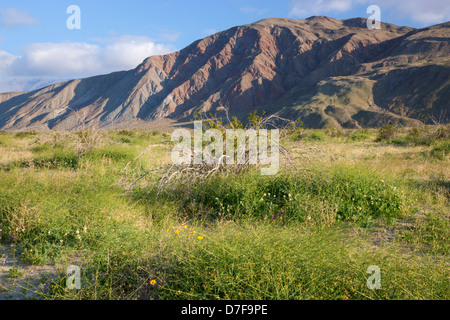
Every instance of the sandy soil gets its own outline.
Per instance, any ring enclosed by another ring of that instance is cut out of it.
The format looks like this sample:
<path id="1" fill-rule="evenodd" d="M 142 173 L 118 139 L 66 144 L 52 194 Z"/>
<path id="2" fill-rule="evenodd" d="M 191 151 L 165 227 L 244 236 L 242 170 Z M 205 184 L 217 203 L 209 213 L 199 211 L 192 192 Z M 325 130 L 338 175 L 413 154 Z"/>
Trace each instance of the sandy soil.
<path id="1" fill-rule="evenodd" d="M 0 259 L 0 300 L 12 300 L 35 299 L 40 299 L 42 294 L 47 292 L 49 280 L 56 277 L 57 272 L 54 266 L 50 265 L 38 266 L 33 266 L 22 262 L 18 259 L 18 255 L 10 245 L 2 245 L 2 250 L 1 254 L 3 255 Z M 10 276 L 10 269 L 16 268 L 19 272 L 20 276 L 16 278 Z"/>

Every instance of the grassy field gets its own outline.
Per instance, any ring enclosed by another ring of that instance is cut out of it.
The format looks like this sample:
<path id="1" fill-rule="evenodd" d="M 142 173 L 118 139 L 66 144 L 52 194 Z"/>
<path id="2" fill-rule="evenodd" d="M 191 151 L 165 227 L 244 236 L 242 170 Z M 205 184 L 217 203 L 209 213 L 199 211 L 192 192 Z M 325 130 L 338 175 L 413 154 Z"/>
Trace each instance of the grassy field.
<path id="1" fill-rule="evenodd" d="M 133 190 L 127 190 L 123 175 L 126 164 L 132 161 L 126 172 L 126 179 L 138 178 L 140 173 L 172 163 L 170 133 L 155 131 L 88 131 L 76 133 L 52 132 L 0 133 L 0 258 L 6 258 L 6 265 L 0 264 L 0 298 L 77 299 L 449 299 L 449 222 L 450 170 L 448 125 L 439 133 L 432 127 L 398 129 L 387 126 L 380 130 L 295 130 L 282 141 L 288 149 L 301 152 L 295 163 L 300 170 L 294 171 L 283 165 L 276 176 L 261 176 L 258 171 L 229 176 L 215 176 L 186 190 L 185 186 L 174 184 L 158 195 L 151 186 L 155 179 L 152 174 L 141 180 Z M 71 264 L 81 268 L 81 290 L 68 290 L 66 269 Z M 372 265 L 380 266 L 381 274 L 381 290 L 369 290 L 367 268 Z M 151 145 L 139 160 L 131 161 Z"/>

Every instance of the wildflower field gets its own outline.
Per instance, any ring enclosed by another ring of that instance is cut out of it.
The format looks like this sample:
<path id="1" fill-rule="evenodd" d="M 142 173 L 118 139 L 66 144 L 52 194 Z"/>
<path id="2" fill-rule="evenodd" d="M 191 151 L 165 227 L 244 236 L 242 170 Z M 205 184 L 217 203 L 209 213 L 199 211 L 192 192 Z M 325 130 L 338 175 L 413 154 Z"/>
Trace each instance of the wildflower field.
<path id="1" fill-rule="evenodd" d="M 450 147 L 449 126 L 412 128 L 293 130 L 282 140 L 287 149 L 299 152 L 294 169 L 282 161 L 279 172 L 273 176 L 262 176 L 257 169 L 234 175 L 216 175 L 190 186 L 174 183 L 158 193 L 153 187 L 157 177 L 151 171 L 171 163 L 170 152 L 173 146 L 170 132 L 131 130 L 67 132 L 0 132 L 0 299 L 284 299 L 450 299 L 449 247 Z M 374 265 L 381 269 L 381 288 L 373 291 L 367 287 L 368 267 Z M 80 267 L 81 289 L 69 289 L 67 269 L 71 264 Z M 138 180 L 142 172 L 151 172 L 130 188 L 123 178 Z"/>

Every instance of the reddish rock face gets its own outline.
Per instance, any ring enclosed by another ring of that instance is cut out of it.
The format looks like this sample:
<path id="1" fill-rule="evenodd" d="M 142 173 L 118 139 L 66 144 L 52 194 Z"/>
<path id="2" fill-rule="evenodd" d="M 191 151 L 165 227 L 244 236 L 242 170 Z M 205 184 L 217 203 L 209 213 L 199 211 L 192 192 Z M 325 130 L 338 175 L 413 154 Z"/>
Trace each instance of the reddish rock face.
<path id="1" fill-rule="evenodd" d="M 448 60 L 448 36 L 440 40 L 442 28 L 448 28 L 448 24 L 419 30 L 382 23 L 382 30 L 370 30 L 366 28 L 364 19 L 351 19 L 341 21 L 326 17 L 312 17 L 308 19 L 265 19 L 249 25 L 235 27 L 195 42 L 181 51 L 161 56 L 149 57 L 133 70 L 71 81 L 50 86 L 36 91 L 19 94 L 0 94 L 0 129 L 55 128 L 70 130 L 86 126 L 113 127 L 119 125 L 133 124 L 136 120 L 150 121 L 168 117 L 178 119 L 188 117 L 196 107 L 203 106 L 203 111 L 218 112 L 226 107 L 231 115 L 244 116 L 255 109 L 271 112 L 282 110 L 292 117 L 304 116 L 308 125 L 308 110 L 323 118 L 317 124 L 312 122 L 310 126 L 322 126 L 326 124 L 343 125 L 348 122 L 354 126 L 365 125 L 355 116 L 362 110 L 378 110 L 380 106 L 393 112 L 391 116 L 396 116 L 391 96 L 382 92 L 383 100 L 374 96 L 377 81 L 388 79 L 393 67 L 419 61 L 416 50 L 420 50 L 422 56 L 439 65 Z M 367 95 L 359 101 L 350 95 L 344 99 L 339 97 L 359 86 L 368 86 Z M 337 110 L 345 107 L 346 118 L 338 119 L 323 110 Z M 434 40 L 425 41 L 430 47 L 423 47 L 424 39 L 432 34 Z M 337 98 L 331 108 L 326 109 L 334 94 Z M 410 108 L 414 108 L 414 101 L 409 101 Z M 375 107 L 377 98 L 381 105 Z"/>

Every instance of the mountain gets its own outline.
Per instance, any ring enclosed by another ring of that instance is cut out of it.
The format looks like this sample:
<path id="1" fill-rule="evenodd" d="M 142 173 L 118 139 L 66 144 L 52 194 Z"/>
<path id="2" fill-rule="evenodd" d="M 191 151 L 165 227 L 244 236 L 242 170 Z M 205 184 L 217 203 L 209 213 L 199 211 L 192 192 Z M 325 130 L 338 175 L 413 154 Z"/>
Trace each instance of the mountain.
<path id="1" fill-rule="evenodd" d="M 352 128 L 380 125 L 389 122 L 414 123 L 428 115 L 447 123 L 450 97 L 449 22 L 421 29 L 401 27 L 383 22 L 380 30 L 369 30 L 363 18 L 340 20 L 327 17 L 313 17 L 306 19 L 265 19 L 248 25 L 238 26 L 197 41 L 180 51 L 165 55 L 149 57 L 133 70 L 68 81 L 48 86 L 42 89 L 28 92 L 0 94 L 0 130 L 41 130 L 52 129 L 75 130 L 84 127 L 112 128 L 137 126 L 161 119 L 186 120 L 199 105 L 206 111 L 221 114 L 226 109 L 233 115 L 243 118 L 255 109 L 269 113 L 278 112 L 287 117 L 301 118 L 308 127 L 324 127 L 331 126 Z"/>

